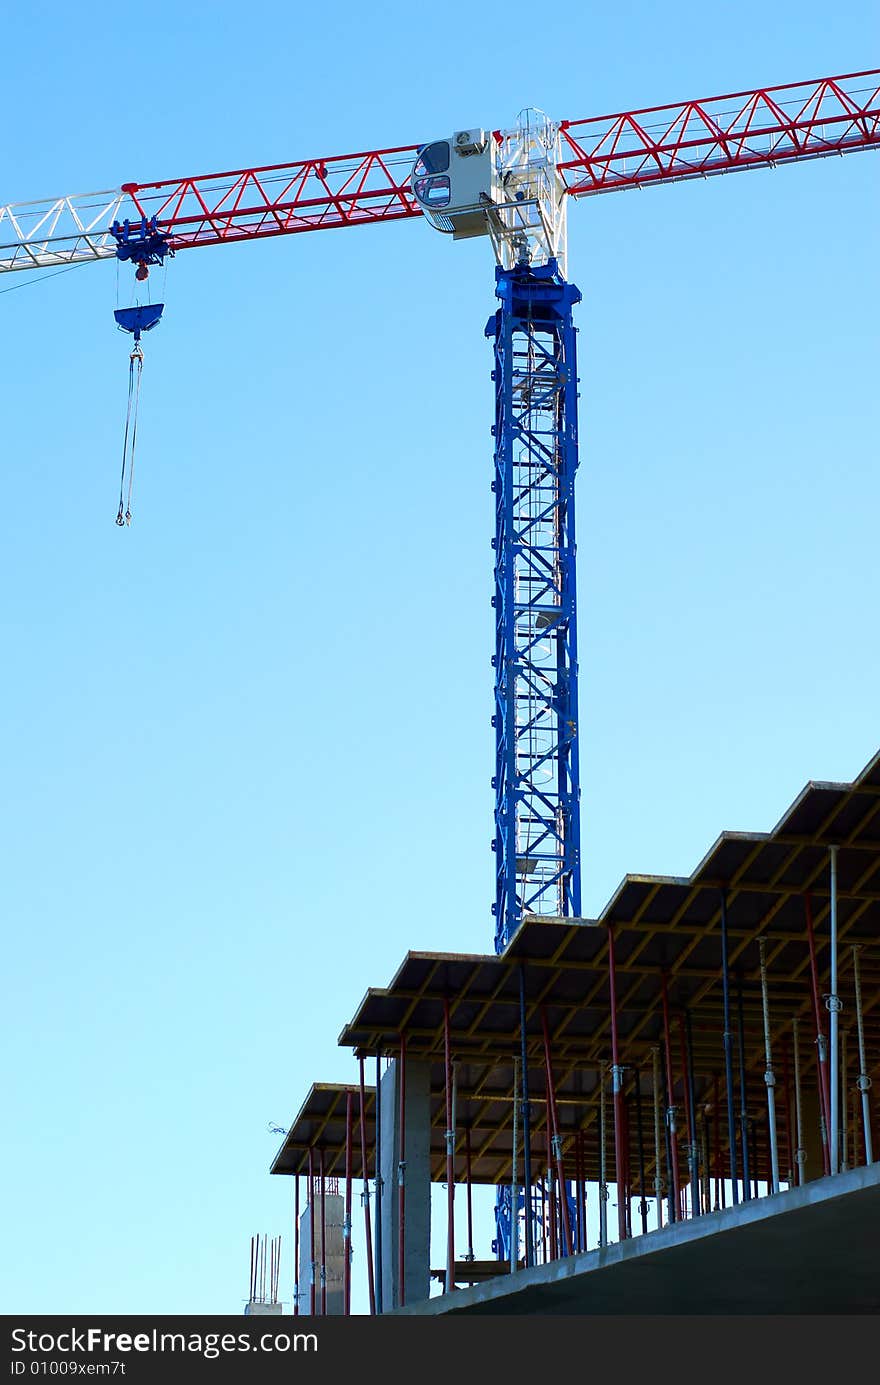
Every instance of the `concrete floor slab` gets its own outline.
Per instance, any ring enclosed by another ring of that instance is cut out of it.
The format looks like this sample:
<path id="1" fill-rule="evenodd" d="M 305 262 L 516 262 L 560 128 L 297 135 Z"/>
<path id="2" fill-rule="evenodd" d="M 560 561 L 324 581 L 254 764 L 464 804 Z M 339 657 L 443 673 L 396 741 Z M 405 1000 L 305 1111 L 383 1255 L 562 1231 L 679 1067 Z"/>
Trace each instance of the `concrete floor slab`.
<path id="1" fill-rule="evenodd" d="M 508 1275 L 400 1310 L 407 1315 L 462 1314 L 753 1314 L 880 1313 L 880 1162 L 765 1198 L 665 1228 L 628 1241 Z"/>

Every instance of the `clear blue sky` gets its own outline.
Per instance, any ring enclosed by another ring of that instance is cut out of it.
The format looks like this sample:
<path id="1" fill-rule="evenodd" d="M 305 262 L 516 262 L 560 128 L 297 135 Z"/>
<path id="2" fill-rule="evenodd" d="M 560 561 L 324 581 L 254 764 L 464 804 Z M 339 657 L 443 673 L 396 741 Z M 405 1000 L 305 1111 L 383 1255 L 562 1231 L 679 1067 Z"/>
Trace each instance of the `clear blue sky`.
<path id="1" fill-rule="evenodd" d="M 184 254 L 168 270 L 166 321 L 148 342 L 133 528 L 114 527 L 127 366 L 127 341 L 114 331 L 115 268 L 98 264 L 1 296 L 3 764 L 0 899 L 5 926 L 5 1311 L 240 1311 L 252 1232 L 290 1233 L 290 1184 L 266 1175 L 278 1142 L 265 1125 L 291 1119 L 311 1080 L 352 1080 L 356 1068 L 335 1038 L 368 986 L 386 984 L 406 949 L 491 950 L 491 358 L 481 330 L 493 306 L 493 268 L 485 241 L 454 246 L 419 222 Z M 878 608 L 877 155 L 581 202 L 570 213 L 570 273 L 581 288 L 582 463 L 578 490 L 585 908 L 597 912 L 626 871 L 689 872 L 721 829 L 768 829 L 807 778 L 851 778 L 880 745 Z M 469 124 L 508 125 L 525 103 L 566 118 L 877 66 L 880 23 L 875 2 L 561 5 L 539 33 L 534 4 L 444 13 L 412 6 L 191 5 L 170 15 L 91 18 L 52 1 L 4 19 L 6 127 L 0 202 L 435 137 Z"/>

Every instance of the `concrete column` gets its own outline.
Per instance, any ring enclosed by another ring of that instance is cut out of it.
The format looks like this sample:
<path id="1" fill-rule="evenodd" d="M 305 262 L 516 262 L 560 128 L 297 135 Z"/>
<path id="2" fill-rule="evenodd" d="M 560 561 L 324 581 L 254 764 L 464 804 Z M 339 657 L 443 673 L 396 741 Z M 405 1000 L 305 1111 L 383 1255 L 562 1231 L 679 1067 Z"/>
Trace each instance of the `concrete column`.
<path id="1" fill-rule="evenodd" d="M 320 1315 L 322 1310 L 321 1259 L 321 1220 L 320 1197 L 316 1196 L 314 1204 L 307 1205 L 300 1219 L 300 1265 L 299 1269 L 300 1313 L 308 1314 L 310 1305 L 310 1288 L 314 1277 L 315 1289 L 315 1314 Z M 344 1252 L 343 1232 L 344 1200 L 341 1195 L 327 1193 L 325 1198 L 326 1258 L 326 1315 L 342 1315 L 344 1307 L 343 1280 Z"/>
<path id="2" fill-rule="evenodd" d="M 406 1058 L 405 1192 L 405 1234 L 404 1267 L 406 1304 L 416 1303 L 430 1296 L 430 1064 Z M 398 1239 L 398 1202 L 400 1133 L 399 1062 L 393 1061 L 381 1078 L 381 1172 L 384 1182 L 382 1205 L 382 1239 L 383 1253 L 382 1276 L 383 1304 L 385 1312 L 399 1306 Z"/>

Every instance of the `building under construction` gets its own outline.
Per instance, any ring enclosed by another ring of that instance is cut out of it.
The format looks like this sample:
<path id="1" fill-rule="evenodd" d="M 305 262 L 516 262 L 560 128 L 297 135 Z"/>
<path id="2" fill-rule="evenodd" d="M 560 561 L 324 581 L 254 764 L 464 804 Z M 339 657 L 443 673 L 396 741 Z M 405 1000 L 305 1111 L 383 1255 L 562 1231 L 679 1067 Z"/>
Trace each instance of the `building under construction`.
<path id="1" fill-rule="evenodd" d="M 574 120 L 524 108 L 511 129 L 463 128 L 426 142 L 147 183 L 129 182 L 112 191 L 0 207 L 0 272 L 31 271 L 115 258 L 134 269 L 134 304 L 114 310 L 116 325 L 132 335 L 117 526 L 129 525 L 144 334 L 157 327 L 164 311 L 145 287 L 152 269 L 185 249 L 417 218 L 455 240 L 483 237 L 494 261 L 496 308 L 486 327 L 493 363 L 494 880 L 493 955 L 408 954 L 389 985 L 370 989 L 339 1037 L 359 1062 L 351 1086 L 313 1086 L 272 1167 L 295 1180 L 296 1312 L 349 1313 L 352 1303 L 355 1185 L 362 1187 L 365 1294 L 371 1311 L 651 1311 L 746 1307 L 848 1308 L 879 1304 L 859 1244 L 878 1198 L 869 1086 L 879 1047 L 880 767 L 876 758 L 852 784 L 810 784 L 769 835 L 723 835 L 689 879 L 628 876 L 596 920 L 582 918 L 575 483 L 579 453 L 576 307 L 582 294 L 568 276 L 567 208 L 580 199 L 880 149 L 880 70 L 869 70 Z M 277 1308 L 277 1252 L 252 1244 L 250 1308 Z M 491 1254 L 477 1255 L 479 1192 L 493 1188 Z M 445 1244 L 431 1248 L 431 1188 L 445 1188 Z M 804 1278 L 807 1245 L 823 1245 L 821 1262 Z"/>
<path id="2" fill-rule="evenodd" d="M 852 783 L 809 783 L 770 833 L 723 833 L 689 878 L 627 875 L 597 919 L 526 917 L 499 955 L 407 954 L 388 986 L 371 988 L 339 1036 L 357 1061 L 351 1085 L 317 1083 L 309 1090 L 272 1166 L 272 1174 L 293 1176 L 297 1272 L 296 1313 L 351 1312 L 353 1265 L 364 1276 L 370 1312 L 587 1312 L 876 1311 L 880 1305 L 872 1245 L 880 1228 L 880 1167 L 873 1161 L 879 1133 L 870 1095 L 880 1049 L 880 753 Z M 490 1258 L 474 1244 L 475 1189 L 495 1188 L 496 1229 Z M 431 1244 L 431 1188 L 447 1208 L 444 1244 Z M 343 1230 L 332 1255 L 329 1221 Z M 299 1226 L 323 1228 L 303 1242 Z"/>

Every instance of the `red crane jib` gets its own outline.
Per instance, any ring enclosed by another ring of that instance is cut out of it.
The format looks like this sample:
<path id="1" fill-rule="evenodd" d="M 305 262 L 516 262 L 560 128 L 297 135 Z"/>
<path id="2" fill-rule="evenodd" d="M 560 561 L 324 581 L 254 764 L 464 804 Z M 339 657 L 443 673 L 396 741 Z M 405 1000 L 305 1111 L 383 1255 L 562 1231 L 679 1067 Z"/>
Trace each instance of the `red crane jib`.
<path id="1" fill-rule="evenodd" d="M 578 197 L 880 147 L 880 71 L 876 70 L 561 123 L 562 157 L 560 171 L 569 194 Z M 155 217 L 175 249 L 347 226 L 386 222 L 422 215 L 408 184 L 418 145 L 405 146 L 151 183 L 129 183 L 122 186 L 140 216 Z"/>

